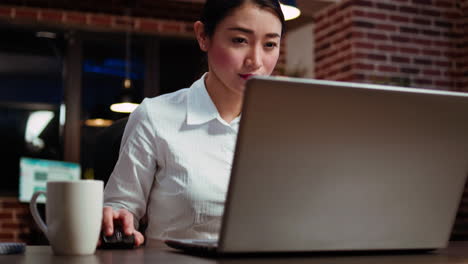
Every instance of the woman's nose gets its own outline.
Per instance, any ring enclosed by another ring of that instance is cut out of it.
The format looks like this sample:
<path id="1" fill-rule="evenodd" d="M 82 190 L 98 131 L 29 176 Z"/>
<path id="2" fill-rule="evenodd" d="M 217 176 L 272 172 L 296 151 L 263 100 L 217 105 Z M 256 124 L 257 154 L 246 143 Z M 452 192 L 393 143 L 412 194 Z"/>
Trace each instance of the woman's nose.
<path id="1" fill-rule="evenodd" d="M 249 68 L 250 71 L 252 71 L 256 70 L 260 68 L 262 64 L 261 55 L 261 51 L 257 48 L 252 48 L 247 56 L 245 60 L 245 66 Z"/>

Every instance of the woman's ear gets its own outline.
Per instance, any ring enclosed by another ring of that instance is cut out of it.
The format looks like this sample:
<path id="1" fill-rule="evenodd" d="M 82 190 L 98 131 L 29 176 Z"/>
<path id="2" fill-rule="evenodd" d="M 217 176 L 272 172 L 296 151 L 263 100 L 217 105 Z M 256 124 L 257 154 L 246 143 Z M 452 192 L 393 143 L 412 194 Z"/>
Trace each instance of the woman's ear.
<path id="1" fill-rule="evenodd" d="M 198 21 L 194 23 L 194 31 L 199 45 L 201 50 L 205 52 L 207 52 L 208 48 L 209 40 L 206 34 L 204 28 L 204 24 L 200 21 Z"/>

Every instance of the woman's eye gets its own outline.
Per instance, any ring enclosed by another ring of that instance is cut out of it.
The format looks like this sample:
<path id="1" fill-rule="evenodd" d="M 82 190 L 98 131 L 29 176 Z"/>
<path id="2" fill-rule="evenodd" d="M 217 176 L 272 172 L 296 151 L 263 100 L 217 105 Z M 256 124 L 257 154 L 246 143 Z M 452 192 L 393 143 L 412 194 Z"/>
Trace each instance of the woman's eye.
<path id="1" fill-rule="evenodd" d="M 234 43 L 245 43 L 246 41 L 246 39 L 242 38 L 233 38 L 232 41 Z"/>
<path id="2" fill-rule="evenodd" d="M 264 45 L 268 48 L 274 48 L 278 46 L 278 44 L 274 42 L 269 42 Z"/>

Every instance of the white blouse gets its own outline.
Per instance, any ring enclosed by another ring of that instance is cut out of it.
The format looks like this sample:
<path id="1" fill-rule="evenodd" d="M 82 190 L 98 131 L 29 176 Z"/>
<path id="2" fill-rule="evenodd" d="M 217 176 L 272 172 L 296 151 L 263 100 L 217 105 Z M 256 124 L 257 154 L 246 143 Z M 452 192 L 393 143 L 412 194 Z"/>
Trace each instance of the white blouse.
<path id="1" fill-rule="evenodd" d="M 148 217 L 148 225 L 146 236 L 153 239 L 163 240 L 167 238 L 217 238 L 220 226 L 232 163 L 239 123 L 239 117 L 228 124 L 220 116 L 206 89 L 204 81 L 206 74 L 190 87 L 168 94 L 145 100 L 130 116 L 124 132 L 118 161 L 105 188 L 104 205 L 117 209 L 124 208 L 134 214 L 136 220 L 142 218 L 147 211 Z"/>

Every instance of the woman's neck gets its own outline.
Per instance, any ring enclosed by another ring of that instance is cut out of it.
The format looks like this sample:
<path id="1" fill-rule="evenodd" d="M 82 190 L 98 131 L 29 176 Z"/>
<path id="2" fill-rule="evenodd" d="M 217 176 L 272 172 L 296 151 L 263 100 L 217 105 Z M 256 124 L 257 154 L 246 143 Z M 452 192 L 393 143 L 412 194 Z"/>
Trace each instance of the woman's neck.
<path id="1" fill-rule="evenodd" d="M 213 73 L 208 73 L 205 78 L 205 85 L 207 89 L 208 93 L 216 107 L 222 119 L 226 121 L 227 123 L 231 123 L 236 117 L 240 115 L 242 106 L 243 96 L 242 94 L 236 93 L 231 90 L 224 85 Z"/>

